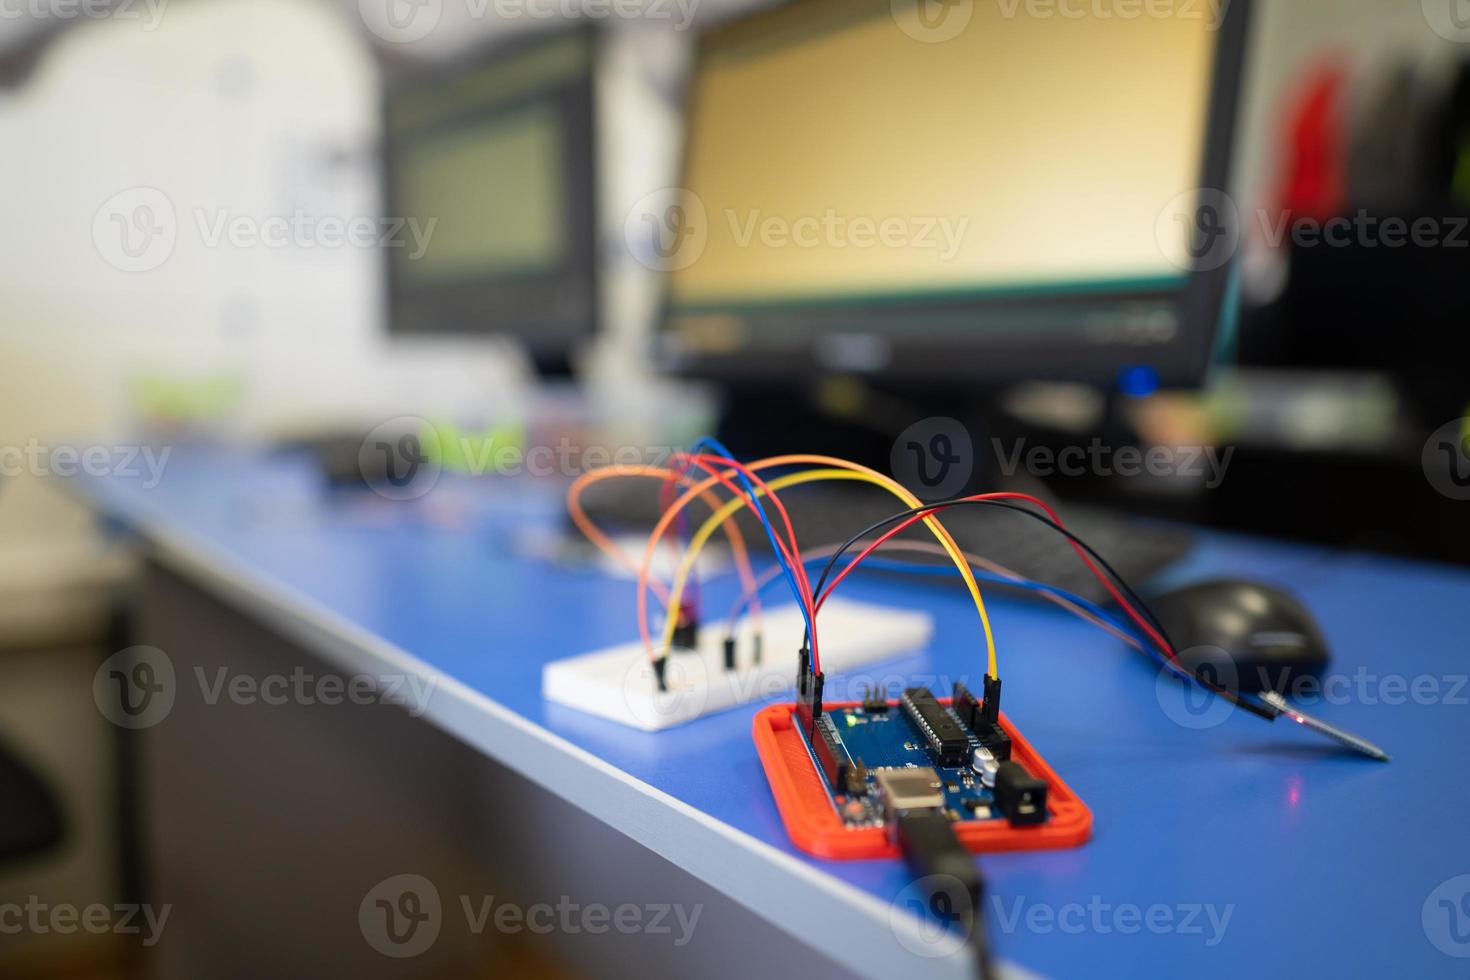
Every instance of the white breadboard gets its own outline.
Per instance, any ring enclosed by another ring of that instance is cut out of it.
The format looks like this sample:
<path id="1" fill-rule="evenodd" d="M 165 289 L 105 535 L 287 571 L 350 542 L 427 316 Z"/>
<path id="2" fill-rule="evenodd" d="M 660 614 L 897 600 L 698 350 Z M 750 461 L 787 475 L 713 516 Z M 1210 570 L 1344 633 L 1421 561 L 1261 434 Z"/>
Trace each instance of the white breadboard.
<path id="1" fill-rule="evenodd" d="M 547 699 L 648 731 L 657 731 L 744 703 L 765 700 L 793 689 L 804 622 L 799 608 L 793 604 L 765 609 L 761 664 L 752 664 L 753 642 L 747 621 L 738 637 L 736 671 L 724 670 L 723 623 L 707 622 L 700 633 L 699 650 L 672 654 L 666 669 L 666 690 L 660 691 L 645 648 L 637 641 L 549 663 L 543 667 L 543 694 Z M 823 673 L 845 673 L 878 660 L 916 651 L 928 644 L 934 621 L 924 613 L 834 598 L 825 603 L 819 621 Z"/>

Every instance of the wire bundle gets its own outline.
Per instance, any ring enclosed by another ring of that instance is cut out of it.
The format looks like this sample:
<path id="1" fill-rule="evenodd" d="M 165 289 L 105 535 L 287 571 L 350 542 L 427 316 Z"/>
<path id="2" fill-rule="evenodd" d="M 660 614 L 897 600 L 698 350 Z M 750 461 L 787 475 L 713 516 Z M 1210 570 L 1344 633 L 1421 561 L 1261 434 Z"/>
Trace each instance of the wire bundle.
<path id="1" fill-rule="evenodd" d="M 995 638 L 978 581 L 1024 589 L 1040 595 L 1153 656 L 1174 673 L 1264 718 L 1276 717 L 1270 708 L 1196 676 L 1179 664 L 1176 649 L 1159 623 L 1134 591 L 1102 556 L 1065 527 L 1057 513 L 1040 499 L 1024 493 L 990 493 L 925 504 L 890 477 L 859 464 L 825 455 L 795 454 L 742 463 L 718 441 L 705 437 L 674 458 L 670 467 L 612 466 L 585 473 L 568 490 L 568 510 L 573 520 L 591 541 L 637 575 L 637 611 L 641 640 L 660 677 L 686 603 L 699 553 L 714 534 L 722 529 L 729 542 L 743 591 L 730 613 L 727 638 L 732 638 L 742 617 L 748 613 L 759 634 L 761 593 L 778 581 L 785 584 L 803 615 L 812 673 L 821 673 L 818 622 L 821 607 L 837 588 L 857 567 L 918 574 L 950 574 L 938 566 L 872 558 L 879 550 L 920 552 L 947 557 L 964 581 L 979 615 L 987 673 L 999 680 Z M 1082 562 L 1097 577 L 1123 615 L 1118 616 L 1082 598 L 1046 584 L 1031 582 L 978 556 L 962 552 L 936 516 L 947 509 L 971 506 L 1000 507 L 1030 517 L 1068 540 Z M 817 481 L 855 481 L 876 485 L 901 501 L 906 509 L 858 532 L 841 544 L 824 546 L 805 557 L 779 491 Z M 580 498 L 588 486 L 619 476 L 663 479 L 663 511 L 648 538 L 641 561 L 627 555 L 587 517 Z M 757 579 L 734 515 L 745 508 L 753 514 L 775 554 L 776 566 Z M 681 556 L 668 587 L 650 573 L 656 552 L 667 535 Z M 708 517 L 678 549 L 690 505 L 698 499 L 711 509 Z M 648 595 L 651 591 L 665 610 L 662 631 L 656 644 L 649 624 Z M 897 539 L 905 530 L 921 524 L 934 535 L 934 544 Z M 808 569 L 826 559 L 813 586 Z M 783 471 L 766 481 L 761 473 Z"/>
<path id="2" fill-rule="evenodd" d="M 574 482 L 568 492 L 568 508 L 573 520 L 595 544 L 638 575 L 637 601 L 640 636 L 650 658 L 657 661 L 669 654 L 677 614 L 698 553 L 716 530 L 723 528 L 730 541 L 748 593 L 752 587 L 745 574 L 749 562 L 739 554 L 738 527 L 732 519 L 737 511 L 748 507 L 756 517 L 776 554 L 777 565 L 805 619 L 814 668 L 820 671 L 820 651 L 816 625 L 818 605 L 789 515 L 776 492 L 785 488 L 821 480 L 853 480 L 878 485 L 910 507 L 921 506 L 917 498 L 891 478 L 862 465 L 832 457 L 802 454 L 774 457 L 744 465 L 717 442 L 707 438 L 674 459 L 674 467 L 607 467 L 589 472 Z M 628 476 L 656 476 L 685 487 L 684 492 L 665 508 L 648 539 L 641 562 L 635 562 L 589 519 L 580 501 L 585 489 L 601 480 Z M 659 544 L 682 513 L 696 499 L 703 499 L 714 511 L 690 539 L 670 588 L 664 589 L 651 577 L 651 566 Z M 921 517 L 965 581 L 980 616 L 988 668 L 996 671 L 995 641 L 977 581 L 955 543 L 935 517 Z M 666 610 L 663 635 L 657 648 L 653 643 L 648 616 L 648 594 L 651 589 Z M 767 483 L 758 474 L 763 471 L 798 466 L 810 468 L 784 474 Z M 731 498 L 717 505 L 709 498 L 714 488 L 721 485 L 732 493 Z M 695 483 L 687 472 L 696 467 L 709 475 Z M 773 522 L 765 505 L 768 500 L 781 522 L 779 527 Z"/>

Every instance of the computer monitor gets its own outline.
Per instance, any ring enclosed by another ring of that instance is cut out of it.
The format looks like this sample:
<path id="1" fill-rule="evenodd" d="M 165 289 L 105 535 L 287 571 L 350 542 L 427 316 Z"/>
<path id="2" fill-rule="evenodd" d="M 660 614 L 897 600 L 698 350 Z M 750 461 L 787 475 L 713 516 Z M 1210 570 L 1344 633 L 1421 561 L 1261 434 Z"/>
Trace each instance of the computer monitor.
<path id="1" fill-rule="evenodd" d="M 409 247 L 387 247 L 390 330 L 399 335 L 510 335 L 520 340 L 544 364 L 564 363 L 572 344 L 594 332 L 597 314 L 594 184 L 594 79 L 596 40 L 593 31 L 578 29 L 482 53 L 389 81 L 384 106 L 387 215 L 418 220 L 428 242 L 419 255 Z"/>
<path id="2" fill-rule="evenodd" d="M 672 368 L 697 375 L 771 379 L 825 370 L 978 384 L 1035 378 L 1109 383 L 1138 370 L 1165 383 L 1192 383 L 1202 375 L 1227 291 L 1228 263 L 1215 260 L 1214 197 L 1197 189 L 1226 187 L 1247 3 L 1117 6 L 980 2 L 942 5 L 916 0 L 799 0 L 714 28 L 700 37 L 690 91 L 683 175 L 672 219 L 649 227 L 682 235 L 682 252 L 670 263 L 661 350 Z"/>

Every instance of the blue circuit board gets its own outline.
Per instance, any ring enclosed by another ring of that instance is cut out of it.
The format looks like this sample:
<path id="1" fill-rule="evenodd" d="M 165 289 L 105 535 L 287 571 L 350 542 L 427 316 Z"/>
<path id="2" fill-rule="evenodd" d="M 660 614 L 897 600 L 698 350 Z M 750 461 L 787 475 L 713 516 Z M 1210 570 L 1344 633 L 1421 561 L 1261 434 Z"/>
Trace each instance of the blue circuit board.
<path id="1" fill-rule="evenodd" d="M 871 711 L 862 707 L 828 708 L 822 722 L 829 721 L 838 740 L 852 762 L 860 762 L 867 771 L 868 792 L 857 798 L 835 790 L 823 780 L 836 812 L 846 825 L 853 828 L 884 825 L 884 814 L 874 789 L 876 781 L 872 771 L 884 768 L 933 767 L 939 775 L 945 799 L 945 809 L 952 820 L 960 821 L 1004 819 L 995 805 L 991 790 L 984 785 L 978 773 L 970 767 L 939 766 L 928 747 L 925 736 L 899 704 L 891 702 L 885 711 Z M 970 740 L 973 748 L 978 748 L 979 742 L 972 733 Z M 945 706 L 944 711 L 953 716 L 953 711 Z"/>

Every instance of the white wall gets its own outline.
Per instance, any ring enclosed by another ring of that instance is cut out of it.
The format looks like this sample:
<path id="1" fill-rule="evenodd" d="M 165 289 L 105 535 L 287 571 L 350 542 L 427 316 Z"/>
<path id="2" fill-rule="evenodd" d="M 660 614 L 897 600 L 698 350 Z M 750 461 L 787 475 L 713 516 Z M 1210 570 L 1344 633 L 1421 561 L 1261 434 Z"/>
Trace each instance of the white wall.
<path id="1" fill-rule="evenodd" d="M 0 161 L 0 184 L 18 191 L 8 209 L 9 230 L 0 242 L 0 287 L 7 299 L 3 341 L 44 369 L 53 388 L 44 428 L 79 426 L 104 430 L 128 420 L 117 408 L 121 378 L 134 371 L 221 369 L 249 371 L 271 391 L 272 373 L 330 352 L 350 366 L 367 351 L 378 303 L 372 255 L 365 251 L 209 247 L 197 230 L 197 218 L 220 210 L 259 219 L 300 206 L 318 213 L 373 214 L 372 171 L 362 166 L 375 131 L 376 78 L 366 49 L 344 25 L 336 6 L 292 0 L 197 0 L 170 6 L 155 32 L 118 20 L 81 25 L 51 48 L 30 84 L 0 101 L 0 143 L 11 149 Z M 172 255 L 157 269 L 132 273 L 108 265 L 108 242 L 94 240 L 93 219 L 113 194 L 135 187 L 156 188 L 172 203 L 179 235 Z M 325 161 L 342 153 L 356 161 L 335 169 Z M 330 388 L 340 372 L 327 371 L 318 382 Z"/>
<path id="2" fill-rule="evenodd" d="M 188 383 L 215 377 L 232 378 L 242 394 L 226 430 L 267 432 L 305 420 L 426 412 L 489 398 L 521 377 L 522 365 L 499 345 L 397 345 L 388 356 L 378 252 L 364 247 L 211 245 L 212 225 L 222 214 L 255 222 L 301 212 L 346 219 L 376 216 L 379 193 L 374 154 L 378 128 L 379 77 L 360 25 L 332 0 L 174 0 L 152 31 L 135 21 L 101 20 L 78 24 L 51 47 L 26 86 L 0 94 L 0 187 L 5 188 L 5 227 L 0 250 L 0 445 L 109 443 L 131 436 L 138 422 L 129 389 L 139 375 L 159 375 Z M 171 211 L 177 240 L 161 265 L 138 272 L 118 268 L 120 230 L 109 222 L 119 193 L 146 194 L 156 219 Z M 39 490 L 39 480 L 26 476 L 8 482 L 0 499 L 0 540 L 79 529 L 80 515 Z"/>

